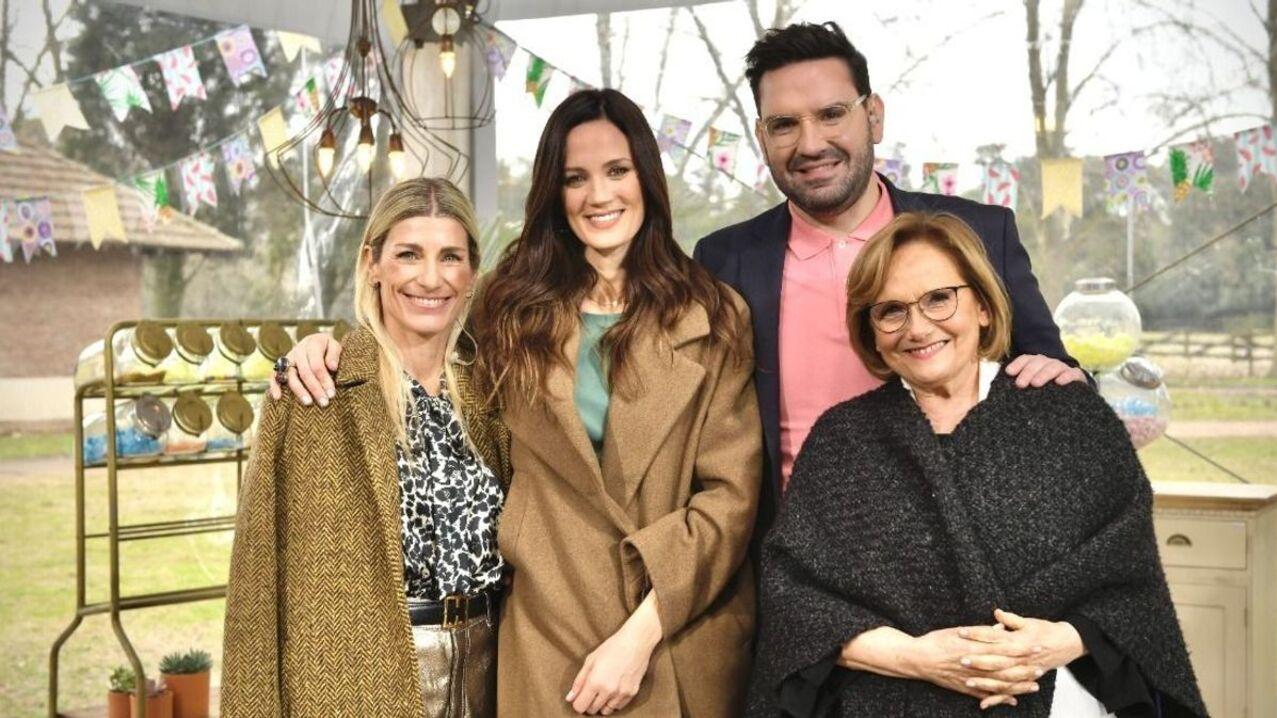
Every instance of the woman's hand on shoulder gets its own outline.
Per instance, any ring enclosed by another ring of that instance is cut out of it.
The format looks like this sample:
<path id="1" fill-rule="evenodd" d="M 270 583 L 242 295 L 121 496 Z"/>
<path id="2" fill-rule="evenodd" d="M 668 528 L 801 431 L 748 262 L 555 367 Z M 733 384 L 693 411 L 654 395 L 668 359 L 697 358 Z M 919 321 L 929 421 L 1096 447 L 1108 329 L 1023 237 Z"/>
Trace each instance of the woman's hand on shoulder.
<path id="1" fill-rule="evenodd" d="M 302 338 L 286 355 L 289 366 L 287 373 L 287 387 L 303 405 L 308 406 L 315 402 L 324 408 L 336 393 L 332 374 L 337 371 L 342 348 L 339 342 L 329 334 L 321 332 Z M 273 399 L 280 399 L 283 392 L 279 382 L 272 380 L 269 387 L 269 393 Z"/>

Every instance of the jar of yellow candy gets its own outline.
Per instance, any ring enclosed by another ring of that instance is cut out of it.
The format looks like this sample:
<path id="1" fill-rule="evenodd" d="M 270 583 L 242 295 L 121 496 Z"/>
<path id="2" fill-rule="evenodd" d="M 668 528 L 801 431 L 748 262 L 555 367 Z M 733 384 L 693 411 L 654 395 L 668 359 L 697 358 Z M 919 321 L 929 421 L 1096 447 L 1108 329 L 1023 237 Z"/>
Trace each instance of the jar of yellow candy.
<path id="1" fill-rule="evenodd" d="M 1092 372 L 1108 370 L 1120 365 L 1133 354 L 1139 345 L 1141 333 L 1141 320 L 1138 309 L 1130 297 L 1118 290 L 1115 281 L 1109 278 L 1086 278 L 1075 282 L 1075 290 L 1065 297 L 1055 310 L 1054 317 L 1067 352 L 1084 368 Z"/>

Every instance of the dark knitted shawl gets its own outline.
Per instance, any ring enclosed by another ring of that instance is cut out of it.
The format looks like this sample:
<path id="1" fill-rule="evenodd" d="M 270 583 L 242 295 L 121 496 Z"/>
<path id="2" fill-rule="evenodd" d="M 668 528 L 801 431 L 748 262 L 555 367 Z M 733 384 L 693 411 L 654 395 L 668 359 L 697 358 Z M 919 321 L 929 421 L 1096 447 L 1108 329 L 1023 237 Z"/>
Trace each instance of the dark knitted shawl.
<path id="1" fill-rule="evenodd" d="M 749 716 L 776 716 L 777 690 L 786 678 L 835 654 L 848 639 L 872 628 L 888 625 L 915 636 L 940 628 L 991 623 L 995 606 L 1029 617 L 1057 620 L 1072 612 L 1094 621 L 1117 648 L 1135 662 L 1151 685 L 1198 715 L 1206 716 L 1157 554 L 1151 515 L 1152 490 L 1120 421 L 1097 393 L 1081 383 L 1019 391 L 1000 373 L 985 400 L 973 408 L 953 433 L 950 460 L 918 406 L 897 380 L 829 410 L 817 421 L 798 458 L 778 522 L 763 544 L 759 643 L 751 689 Z M 837 716 L 884 718 L 1000 715 L 1047 718 L 1053 698 L 1054 672 L 1043 677 L 1039 694 L 1020 696 L 1018 708 L 998 707 L 982 714 L 975 699 L 925 683 L 856 671 L 840 684 Z"/>

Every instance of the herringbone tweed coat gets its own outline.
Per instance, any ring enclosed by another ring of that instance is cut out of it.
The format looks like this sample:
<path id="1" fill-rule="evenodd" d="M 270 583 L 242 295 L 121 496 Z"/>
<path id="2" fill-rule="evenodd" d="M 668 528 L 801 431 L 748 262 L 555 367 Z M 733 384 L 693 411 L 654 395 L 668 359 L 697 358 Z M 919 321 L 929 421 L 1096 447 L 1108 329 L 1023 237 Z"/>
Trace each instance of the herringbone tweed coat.
<path id="1" fill-rule="evenodd" d="M 242 491 L 231 563 L 226 610 L 222 688 L 222 715 L 228 718 L 371 716 L 398 718 L 423 715 L 418 670 L 404 595 L 399 490 L 394 431 L 378 382 L 378 347 L 369 330 L 359 329 L 346 340 L 337 380 L 337 395 L 327 408 L 304 407 L 286 392 L 284 400 L 267 402 Z M 457 392 L 473 443 L 503 483 L 508 483 L 508 437 L 494 412 L 481 407 L 470 389 L 468 367 L 457 365 Z"/>
<path id="2" fill-rule="evenodd" d="M 601 462 L 596 456 L 573 401 L 574 371 L 556 365 L 548 376 L 549 396 L 534 405 L 507 399 L 504 415 L 512 436 L 511 457 L 514 475 L 498 534 L 500 550 L 514 574 L 498 637 L 498 712 L 503 717 L 576 716 L 564 698 L 587 656 L 623 625 L 651 588 L 657 595 L 664 638 L 653 654 L 639 693 L 621 716 L 663 718 L 734 718 L 741 713 L 749 667 L 755 604 L 753 573 L 746 557 L 760 490 L 762 435 L 752 377 L 752 355 L 731 359 L 722 346 L 710 347 L 708 315 L 697 306 L 687 312 L 666 338 L 647 336 L 636 341 L 631 354 L 633 395 L 612 391 Z M 733 295 L 745 319 L 744 346 L 752 346 L 746 306 Z M 577 357 L 579 332 L 566 344 L 566 357 Z"/>

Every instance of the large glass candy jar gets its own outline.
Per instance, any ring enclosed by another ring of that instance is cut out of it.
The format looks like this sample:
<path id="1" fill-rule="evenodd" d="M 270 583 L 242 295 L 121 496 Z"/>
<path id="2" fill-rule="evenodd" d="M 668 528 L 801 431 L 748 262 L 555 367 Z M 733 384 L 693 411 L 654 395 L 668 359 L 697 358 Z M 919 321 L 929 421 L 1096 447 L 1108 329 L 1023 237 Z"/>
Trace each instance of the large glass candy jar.
<path id="1" fill-rule="evenodd" d="M 1123 363 L 1116 371 L 1103 373 L 1098 378 L 1100 392 L 1124 424 L 1135 448 L 1140 449 L 1150 444 L 1165 433 L 1170 418 L 1171 402 L 1160 368 L 1145 358 L 1135 357 Z"/>
<path id="2" fill-rule="evenodd" d="M 256 333 L 257 350 L 245 360 L 242 366 L 243 378 L 247 381 L 267 381 L 273 377 L 275 361 L 285 355 L 293 347 L 293 341 L 286 330 L 276 322 L 264 322 L 258 329 Z"/>
<path id="3" fill-rule="evenodd" d="M 257 350 L 256 343 L 249 331 L 242 323 L 235 321 L 221 325 L 215 335 L 215 349 L 201 365 L 201 374 L 204 381 L 236 380 L 242 378 L 241 364 Z"/>
<path id="4" fill-rule="evenodd" d="M 213 413 L 217 419 L 209 431 L 207 446 L 207 451 L 230 451 L 246 448 L 253 424 L 254 412 L 253 407 L 243 395 L 232 391 L 223 394 L 215 400 Z"/>
<path id="5" fill-rule="evenodd" d="M 167 455 L 197 454 L 205 451 L 208 440 L 208 432 L 213 423 L 212 411 L 206 402 L 197 394 L 190 392 L 179 393 L 172 409 L 173 420 L 163 452 Z"/>
<path id="6" fill-rule="evenodd" d="M 212 338 L 203 326 L 190 322 L 181 322 L 171 332 L 174 338 L 175 351 L 160 365 L 165 372 L 163 380 L 165 384 L 179 385 L 197 383 L 201 381 L 201 366 L 214 350 L 214 343 Z"/>
<path id="7" fill-rule="evenodd" d="M 164 375 L 162 364 L 173 350 L 173 341 L 163 327 L 152 321 L 141 321 L 134 328 L 117 331 L 112 338 L 113 372 L 116 381 L 120 383 L 153 383 L 161 380 Z M 100 340 L 85 348 L 78 358 L 74 378 L 76 388 L 104 380 L 106 375 L 105 342 Z"/>
<path id="8" fill-rule="evenodd" d="M 147 393 L 133 401 L 126 401 L 119 404 L 115 411 L 116 447 L 116 457 L 136 457 L 157 456 L 163 454 L 172 420 L 170 410 L 163 401 Z M 103 464 L 107 455 L 107 423 L 105 413 L 100 413 L 85 418 L 84 425 L 83 458 L 85 464 Z"/>
<path id="9" fill-rule="evenodd" d="M 1114 280 L 1107 278 L 1090 278 L 1078 280 L 1073 291 L 1061 301 L 1054 314 L 1065 348 L 1084 368 L 1094 372 L 1112 369 L 1120 365 L 1134 353 L 1140 341 L 1141 321 L 1137 307 L 1127 295 L 1117 289 Z"/>

